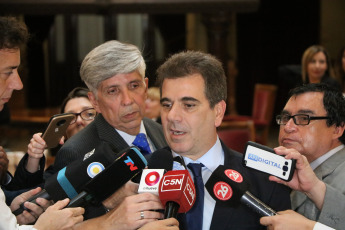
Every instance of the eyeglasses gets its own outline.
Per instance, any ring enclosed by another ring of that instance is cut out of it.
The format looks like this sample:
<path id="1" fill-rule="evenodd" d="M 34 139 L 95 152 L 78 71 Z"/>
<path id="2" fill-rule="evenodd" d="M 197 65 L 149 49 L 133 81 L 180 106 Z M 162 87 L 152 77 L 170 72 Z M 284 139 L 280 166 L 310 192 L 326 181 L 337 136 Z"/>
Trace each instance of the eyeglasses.
<path id="1" fill-rule="evenodd" d="M 97 114 L 96 110 L 93 108 L 89 108 L 84 110 L 79 113 L 70 113 L 75 115 L 75 117 L 70 123 L 70 124 L 74 124 L 76 121 L 79 115 L 83 120 L 87 121 L 92 120 L 93 120 Z"/>
<path id="2" fill-rule="evenodd" d="M 292 116 L 287 114 L 285 115 L 277 115 L 276 117 L 276 121 L 278 125 L 286 125 L 288 121 L 292 118 L 295 124 L 298 125 L 307 125 L 309 124 L 311 120 L 316 120 L 329 119 L 329 117 L 323 116 L 310 116 L 306 114 L 296 114 Z"/>

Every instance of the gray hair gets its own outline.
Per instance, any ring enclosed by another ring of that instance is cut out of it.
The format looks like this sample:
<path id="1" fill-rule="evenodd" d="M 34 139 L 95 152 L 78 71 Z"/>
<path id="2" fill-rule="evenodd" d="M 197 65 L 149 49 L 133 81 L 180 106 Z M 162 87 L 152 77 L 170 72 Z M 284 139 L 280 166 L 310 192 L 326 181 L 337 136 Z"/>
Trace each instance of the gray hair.
<path id="1" fill-rule="evenodd" d="M 101 82 L 118 74 L 123 74 L 130 73 L 136 71 L 144 78 L 145 74 L 146 65 L 140 50 L 135 45 L 124 43 L 114 40 L 103 43 L 95 48 L 87 54 L 83 61 L 81 65 L 80 72 L 81 78 L 92 92 L 96 95 L 97 88 Z"/>

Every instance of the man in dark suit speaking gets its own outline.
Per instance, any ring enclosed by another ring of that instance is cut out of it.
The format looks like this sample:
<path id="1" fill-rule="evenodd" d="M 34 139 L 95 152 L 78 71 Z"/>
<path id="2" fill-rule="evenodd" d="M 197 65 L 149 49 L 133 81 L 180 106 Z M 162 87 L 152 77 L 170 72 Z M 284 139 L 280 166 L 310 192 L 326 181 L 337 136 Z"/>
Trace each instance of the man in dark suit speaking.
<path id="1" fill-rule="evenodd" d="M 205 184 L 212 173 L 219 165 L 224 165 L 228 168 L 235 170 L 246 177 L 251 186 L 250 192 L 275 210 L 284 210 L 290 208 L 289 191 L 280 185 L 270 182 L 266 176 L 258 172 L 251 171 L 243 167 L 241 154 L 226 147 L 218 137 L 216 129 L 221 123 L 225 112 L 227 90 L 225 74 L 221 63 L 211 55 L 193 51 L 188 51 L 173 55 L 157 70 L 161 93 L 161 115 L 164 134 L 170 149 L 164 158 L 161 150 L 153 153 L 149 161 L 149 167 L 156 168 L 166 165 L 167 170 L 173 170 L 173 156 L 182 156 L 194 180 L 196 188 L 200 182 Z M 243 205 L 236 207 L 232 207 L 216 202 L 209 194 L 203 185 L 201 191 L 202 196 L 198 197 L 198 187 L 196 203 L 190 211 L 179 216 L 180 224 L 180 229 L 196 229 L 200 230 L 211 229 L 265 229 L 259 222 L 259 216 Z M 197 174 L 201 175 L 201 182 Z"/>

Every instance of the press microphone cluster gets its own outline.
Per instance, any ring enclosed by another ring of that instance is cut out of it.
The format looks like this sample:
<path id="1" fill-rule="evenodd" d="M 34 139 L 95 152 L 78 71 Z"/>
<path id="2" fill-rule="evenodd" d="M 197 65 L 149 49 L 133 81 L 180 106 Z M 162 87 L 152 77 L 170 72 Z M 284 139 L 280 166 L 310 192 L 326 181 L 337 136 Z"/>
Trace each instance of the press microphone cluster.
<path id="1" fill-rule="evenodd" d="M 103 142 L 93 150 L 85 155 L 82 159 L 76 160 L 46 180 L 43 190 L 39 193 L 32 197 L 27 201 L 35 203 L 37 198 L 44 198 L 50 200 L 57 201 L 66 198 L 70 198 L 71 200 L 70 205 L 74 205 L 79 204 L 83 205 L 90 202 L 97 201 L 101 201 L 114 192 L 129 180 L 130 175 L 136 174 L 148 164 L 137 148 L 133 147 L 118 153 L 114 151 L 110 143 Z M 22 213 L 26 209 L 22 203 L 19 208 L 12 213 L 18 215 Z M 133 173 L 132 174 L 124 176 L 124 167 Z M 87 201 L 83 198 L 88 197 Z M 116 169 L 120 166 L 120 170 Z M 90 196 L 86 195 L 93 194 Z"/>
<path id="2" fill-rule="evenodd" d="M 278 214 L 274 210 L 265 204 L 249 192 L 250 186 L 248 182 L 240 173 L 233 169 L 229 169 L 222 165 L 220 165 L 212 174 L 207 182 L 205 186 L 209 193 L 217 202 L 221 202 L 226 204 L 232 207 L 236 207 L 242 203 L 257 213 L 261 216 L 272 216 Z"/>
<path id="3" fill-rule="evenodd" d="M 194 184 L 188 171 L 186 167 L 182 157 L 179 156 L 174 158 L 173 167 L 173 171 L 168 171 L 167 174 L 165 169 L 144 169 L 142 175 L 139 186 L 138 192 L 140 193 L 147 192 L 159 195 L 160 199 L 162 203 L 165 207 L 165 211 L 164 218 L 176 217 L 178 213 L 184 213 L 190 210 L 193 205 L 194 206 L 196 193 L 195 189 Z M 167 157 L 166 162 L 170 162 L 171 152 L 163 150 L 158 150 L 162 152 L 161 158 Z M 171 167 L 168 164 L 166 167 L 167 168 Z"/>

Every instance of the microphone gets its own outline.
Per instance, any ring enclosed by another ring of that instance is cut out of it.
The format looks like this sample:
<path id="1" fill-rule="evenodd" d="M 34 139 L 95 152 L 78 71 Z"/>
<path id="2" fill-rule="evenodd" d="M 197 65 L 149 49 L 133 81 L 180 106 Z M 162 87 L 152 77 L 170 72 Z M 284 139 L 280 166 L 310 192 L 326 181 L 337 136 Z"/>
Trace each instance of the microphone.
<path id="1" fill-rule="evenodd" d="M 162 203 L 165 207 L 165 211 L 164 216 L 165 219 L 172 217 L 177 217 L 177 213 L 184 213 L 190 210 L 193 205 L 194 205 L 196 196 L 196 191 L 191 177 L 188 170 L 177 170 L 173 171 L 168 171 L 163 177 L 160 183 L 159 188 L 159 196 Z"/>
<path id="2" fill-rule="evenodd" d="M 29 202 L 36 203 L 36 198 L 44 198 L 49 200 L 51 199 L 55 201 L 61 200 L 67 197 L 71 199 L 78 195 L 81 191 L 85 184 L 103 170 L 123 153 L 117 154 L 116 155 L 111 144 L 106 142 L 103 142 L 91 151 L 85 154 L 83 157 L 76 160 L 47 179 L 44 185 L 44 189 L 39 193 L 27 200 Z M 25 210 L 27 210 L 23 202 L 18 209 L 12 212 L 15 215 L 19 215 Z"/>
<path id="3" fill-rule="evenodd" d="M 101 202 L 107 198 L 139 173 L 146 167 L 147 163 L 146 159 L 141 153 L 138 148 L 134 146 L 128 149 L 112 163 L 106 168 L 85 185 L 82 192 L 72 199 L 67 207 L 78 207 L 85 206 L 90 203 L 96 204 Z"/>
<path id="4" fill-rule="evenodd" d="M 273 216 L 277 214 L 274 210 L 265 204 L 248 191 L 250 187 L 249 183 L 248 183 L 240 173 L 233 169 L 229 169 L 222 165 L 219 165 L 215 171 L 212 174 L 205 185 L 206 188 L 209 193 L 215 200 L 226 204 L 233 207 L 237 207 L 241 203 L 245 205 L 261 216 Z"/>

